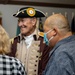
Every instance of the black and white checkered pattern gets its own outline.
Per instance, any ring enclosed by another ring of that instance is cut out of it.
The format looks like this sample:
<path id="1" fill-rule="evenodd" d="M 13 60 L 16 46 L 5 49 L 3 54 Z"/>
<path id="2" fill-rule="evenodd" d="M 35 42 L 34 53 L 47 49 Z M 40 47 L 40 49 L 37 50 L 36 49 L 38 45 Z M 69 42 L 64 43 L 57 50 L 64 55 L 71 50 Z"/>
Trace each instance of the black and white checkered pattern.
<path id="1" fill-rule="evenodd" d="M 0 55 L 0 75 L 25 75 L 25 71 L 24 67 L 19 60 L 12 57 L 11 57 L 4 55 Z"/>

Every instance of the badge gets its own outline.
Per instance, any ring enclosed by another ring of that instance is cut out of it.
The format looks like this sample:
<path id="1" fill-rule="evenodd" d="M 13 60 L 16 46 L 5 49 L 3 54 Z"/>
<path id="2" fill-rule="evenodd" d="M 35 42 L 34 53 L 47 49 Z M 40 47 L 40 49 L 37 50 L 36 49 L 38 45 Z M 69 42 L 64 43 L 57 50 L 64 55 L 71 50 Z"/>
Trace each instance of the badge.
<path id="1" fill-rule="evenodd" d="M 35 11 L 33 8 L 28 8 L 27 10 L 27 14 L 32 17 L 33 16 L 34 16 L 36 12 Z"/>

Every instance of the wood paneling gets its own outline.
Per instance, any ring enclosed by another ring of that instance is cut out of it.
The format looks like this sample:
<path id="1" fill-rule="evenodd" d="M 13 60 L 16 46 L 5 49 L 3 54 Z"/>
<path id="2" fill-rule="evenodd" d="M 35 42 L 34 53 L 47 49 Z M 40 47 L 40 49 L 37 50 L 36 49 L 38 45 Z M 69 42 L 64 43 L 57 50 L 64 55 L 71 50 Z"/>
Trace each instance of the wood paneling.
<path id="1" fill-rule="evenodd" d="M 39 6 L 52 7 L 67 8 L 71 8 L 75 9 L 75 4 L 64 4 L 54 3 L 42 2 L 38 2 L 26 1 L 13 0 L 0 0 L 0 4 L 5 4 L 18 5 L 26 5 Z"/>

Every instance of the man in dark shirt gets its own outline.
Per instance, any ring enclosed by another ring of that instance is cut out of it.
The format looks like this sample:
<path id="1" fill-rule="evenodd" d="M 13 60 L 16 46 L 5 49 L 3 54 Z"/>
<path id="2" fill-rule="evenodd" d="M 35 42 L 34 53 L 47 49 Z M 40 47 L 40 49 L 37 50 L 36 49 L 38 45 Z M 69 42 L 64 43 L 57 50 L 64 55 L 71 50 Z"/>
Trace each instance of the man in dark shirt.
<path id="1" fill-rule="evenodd" d="M 44 72 L 43 71 L 43 75 L 75 75 L 75 35 L 72 35 L 71 29 L 68 21 L 63 15 L 59 14 L 55 14 L 50 16 L 46 19 L 44 26 L 44 30 L 45 34 L 44 35 L 44 39 L 45 43 L 51 47 L 53 47 L 53 48 L 50 53 L 50 55 L 49 53 L 50 58 L 48 62 Z"/>

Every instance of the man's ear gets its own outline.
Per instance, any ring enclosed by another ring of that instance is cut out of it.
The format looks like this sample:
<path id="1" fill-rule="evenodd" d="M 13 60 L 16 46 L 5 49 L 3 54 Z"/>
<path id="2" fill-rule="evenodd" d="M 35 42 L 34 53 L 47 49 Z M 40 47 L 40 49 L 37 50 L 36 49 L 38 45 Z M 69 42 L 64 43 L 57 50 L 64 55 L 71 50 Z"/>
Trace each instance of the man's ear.
<path id="1" fill-rule="evenodd" d="M 57 27 L 54 27 L 53 30 L 54 31 L 53 34 L 54 36 L 58 34 L 59 31 Z"/>
<path id="2" fill-rule="evenodd" d="M 32 21 L 33 26 L 37 24 L 36 23 L 37 19 L 35 18 L 33 18 Z"/>

